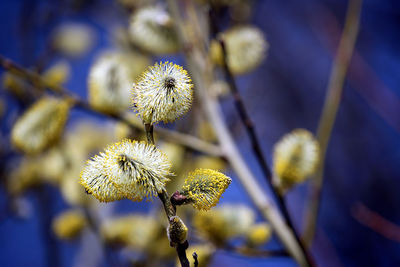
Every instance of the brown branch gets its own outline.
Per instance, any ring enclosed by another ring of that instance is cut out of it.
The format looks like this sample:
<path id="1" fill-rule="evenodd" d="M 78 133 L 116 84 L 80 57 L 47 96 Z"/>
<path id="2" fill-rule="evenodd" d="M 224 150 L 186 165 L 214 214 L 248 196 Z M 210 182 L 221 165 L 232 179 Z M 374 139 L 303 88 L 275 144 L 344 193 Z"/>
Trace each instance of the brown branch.
<path id="1" fill-rule="evenodd" d="M 246 247 L 240 247 L 228 246 L 223 248 L 225 251 L 232 252 L 245 256 L 252 257 L 289 257 L 290 255 L 284 250 L 262 250 Z"/>
<path id="2" fill-rule="evenodd" d="M 265 178 L 272 192 L 280 207 L 282 213 L 287 224 L 291 229 L 304 254 L 309 265 L 312 266 L 313 261 L 312 257 L 303 244 L 302 241 L 297 233 L 293 223 L 290 217 L 284 197 L 278 191 L 275 187 L 272 180 L 272 172 L 263 154 L 261 147 L 260 142 L 255 130 L 255 125 L 250 116 L 238 89 L 235 79 L 228 65 L 226 45 L 224 41 L 221 37 L 219 40 L 222 50 L 223 60 L 223 67 L 225 78 L 228 83 L 234 99 L 236 109 L 249 137 L 253 151 L 262 170 Z M 211 9 L 210 12 L 210 21 L 214 24 L 212 28 L 218 31 L 218 26 L 216 23 L 215 15 Z"/>
<path id="3" fill-rule="evenodd" d="M 163 191 L 158 193 L 159 198 L 162 203 L 169 222 L 171 221 L 171 217 L 176 216 L 176 209 L 175 205 L 171 203 L 171 199 L 169 197 L 168 192 L 164 189 Z M 182 267 L 190 267 L 190 265 L 188 259 L 186 255 L 186 251 L 189 246 L 189 244 L 187 240 L 186 240 L 182 243 L 173 244 L 171 240 L 171 246 L 174 246 L 176 250 L 180 263 Z M 145 129 L 147 140 L 149 144 L 155 145 L 153 134 L 153 125 L 151 124 L 145 124 Z"/>
<path id="4" fill-rule="evenodd" d="M 321 191 L 323 184 L 323 177 L 324 163 L 327 149 L 333 127 L 340 102 L 347 70 L 352 56 L 359 28 L 359 23 L 362 4 L 362 0 L 351 0 L 349 3 L 344 29 L 331 73 L 322 114 L 320 118 L 317 134 L 317 138 L 320 144 L 320 162 L 318 166 L 316 174 L 313 180 L 307 207 L 306 221 L 304 231 L 304 241 L 310 247 L 315 233 L 317 219 L 321 197 Z"/>
<path id="5" fill-rule="evenodd" d="M 199 265 L 198 256 L 196 252 L 193 252 L 192 256 L 194 260 L 194 267 L 198 267 Z"/>
<path id="6" fill-rule="evenodd" d="M 176 0 L 169 0 L 168 2 L 171 13 L 175 19 L 174 21 L 178 36 L 184 50 L 189 71 L 190 72 L 196 88 L 196 92 L 206 116 L 214 128 L 218 138 L 219 142 L 225 153 L 227 160 L 237 175 L 237 177 L 253 202 L 264 218 L 268 220 L 279 238 L 292 256 L 300 266 L 308 266 L 305 256 L 291 230 L 287 225 L 268 195 L 262 190 L 255 177 L 240 153 L 230 132 L 226 125 L 220 105 L 214 97 L 209 94 L 208 89 L 213 80 L 212 65 L 207 61 L 208 57 L 206 52 L 201 42 L 194 43 L 193 40 L 186 35 L 188 29 L 183 25 L 194 26 L 187 23 L 189 22 L 183 20 L 180 9 Z M 195 21 L 192 23 L 199 23 Z"/>
<path id="7" fill-rule="evenodd" d="M 350 86 L 357 91 L 370 107 L 374 111 L 395 130 L 400 134 L 400 117 L 396 114 L 400 114 L 400 97 L 395 93 L 393 89 L 388 87 L 380 77 L 377 74 L 371 66 L 355 48 L 353 55 L 352 63 L 349 67 L 349 71 L 348 78 Z M 320 14 L 314 19 L 318 22 L 313 22 L 313 29 L 321 43 L 328 52 L 334 54 L 336 51 L 337 40 L 340 36 L 340 23 L 331 11 L 321 6 L 314 14 Z M 328 32 L 325 27 L 330 27 Z M 326 21 L 323 23 L 320 21 Z"/>
<path id="8" fill-rule="evenodd" d="M 351 213 L 353 218 L 354 218 L 360 223 L 388 239 L 396 242 L 400 242 L 400 226 L 386 219 L 376 212 L 370 209 L 360 202 L 353 205 Z"/>
<path id="9" fill-rule="evenodd" d="M 24 79 L 29 81 L 39 89 L 47 88 L 55 93 L 71 100 L 75 106 L 90 112 L 102 115 L 127 124 L 132 129 L 138 129 L 143 131 L 142 123 L 136 118 L 136 120 L 128 119 L 122 114 L 109 114 L 92 108 L 90 104 L 61 86 L 50 84 L 41 77 L 41 76 L 34 72 L 26 69 L 1 55 L 0 56 L 0 65 L 14 74 Z M 181 145 L 191 150 L 201 152 L 205 154 L 221 157 L 223 156 L 222 150 L 216 145 L 204 141 L 196 137 L 186 134 L 163 128 L 158 127 L 156 131 L 161 137 L 170 141 Z"/>

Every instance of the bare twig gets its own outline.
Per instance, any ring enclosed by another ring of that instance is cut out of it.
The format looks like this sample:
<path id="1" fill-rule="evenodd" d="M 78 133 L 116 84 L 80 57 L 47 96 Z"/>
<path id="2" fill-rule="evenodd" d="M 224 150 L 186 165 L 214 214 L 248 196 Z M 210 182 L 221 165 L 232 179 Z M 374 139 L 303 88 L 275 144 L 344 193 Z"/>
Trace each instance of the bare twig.
<path id="1" fill-rule="evenodd" d="M 132 129 L 138 129 L 143 131 L 142 124 L 138 118 L 132 118 L 128 119 L 122 114 L 108 114 L 92 108 L 89 104 L 78 96 L 70 92 L 65 88 L 56 85 L 50 84 L 44 80 L 41 76 L 34 72 L 26 69 L 1 55 L 0 56 L 0 65 L 14 74 L 42 88 L 47 88 L 57 94 L 70 99 L 76 106 L 85 110 L 111 118 L 125 123 Z M 223 156 L 221 149 L 217 146 L 190 135 L 167 129 L 158 127 L 156 131 L 161 137 L 186 147 L 192 150 L 202 152 L 202 153 L 219 157 Z"/>
<path id="2" fill-rule="evenodd" d="M 198 267 L 199 265 L 198 256 L 196 252 L 193 252 L 192 256 L 194 260 L 194 267 Z"/>
<path id="3" fill-rule="evenodd" d="M 184 25 L 186 25 L 182 20 L 178 4 L 175 0 L 168 1 L 171 14 L 175 19 L 175 26 L 178 32 L 179 38 L 185 50 L 188 67 L 196 88 L 195 90 L 208 119 L 213 126 L 228 161 L 236 173 L 238 178 L 249 195 L 254 204 L 260 212 L 271 224 L 277 235 L 289 252 L 296 260 L 300 266 L 308 266 L 306 259 L 293 233 L 284 221 L 273 203 L 261 188 L 253 174 L 245 162 L 238 149 L 232 136 L 227 127 L 222 114 L 221 108 L 215 98 L 211 96 L 207 90 L 213 79 L 212 69 L 210 64 L 207 60 L 207 55 L 202 47 L 197 48 L 197 44 L 186 39 Z"/>
<path id="4" fill-rule="evenodd" d="M 400 226 L 386 219 L 376 212 L 370 209 L 360 202 L 357 202 L 352 208 L 352 216 L 359 222 L 372 230 L 388 239 L 396 242 L 400 242 Z"/>
<path id="5" fill-rule="evenodd" d="M 253 151 L 259 164 L 270 187 L 275 197 L 278 202 L 285 220 L 287 224 L 291 229 L 304 254 L 310 266 L 313 261 L 311 255 L 307 250 L 300 239 L 297 233 L 289 214 L 283 195 L 279 193 L 273 184 L 272 179 L 272 175 L 271 170 L 263 154 L 259 140 L 256 133 L 254 124 L 251 119 L 249 115 L 246 107 L 237 87 L 234 77 L 228 65 L 227 58 L 227 53 L 225 43 L 222 38 L 219 41 L 222 49 L 223 59 L 223 66 L 225 74 L 226 79 L 228 83 L 235 101 L 235 106 L 238 112 L 242 122 L 250 139 L 252 146 Z"/>
<path id="6" fill-rule="evenodd" d="M 244 256 L 251 257 L 288 257 L 290 256 L 286 251 L 282 250 L 264 250 L 256 249 L 248 247 L 239 247 L 229 246 L 222 248 L 226 251 L 233 252 Z"/>
<path id="7" fill-rule="evenodd" d="M 320 162 L 318 166 L 316 174 L 313 180 L 309 200 L 309 204 L 307 209 L 306 220 L 304 231 L 304 242 L 309 246 L 311 245 L 315 231 L 321 196 L 321 191 L 323 183 L 323 174 L 326 152 L 342 94 L 344 81 L 353 52 L 359 28 L 359 22 L 362 4 L 362 0 L 350 0 L 344 30 L 340 42 L 338 50 L 331 73 L 324 105 L 317 132 L 317 137 L 320 144 Z"/>
<path id="8" fill-rule="evenodd" d="M 168 219 L 168 221 L 170 221 L 172 217 L 176 215 L 176 207 L 172 203 L 169 197 L 168 192 L 164 189 L 162 192 L 158 193 L 159 198 L 163 205 L 166 214 Z M 186 249 L 188 248 L 189 244 L 187 240 L 186 240 L 182 243 L 174 244 L 171 243 L 171 247 L 173 244 L 174 246 L 177 252 L 178 257 L 182 267 L 190 267 L 189 262 L 186 255 Z M 153 134 L 153 125 L 151 124 L 145 124 L 145 130 L 148 144 L 149 143 L 155 145 Z"/>

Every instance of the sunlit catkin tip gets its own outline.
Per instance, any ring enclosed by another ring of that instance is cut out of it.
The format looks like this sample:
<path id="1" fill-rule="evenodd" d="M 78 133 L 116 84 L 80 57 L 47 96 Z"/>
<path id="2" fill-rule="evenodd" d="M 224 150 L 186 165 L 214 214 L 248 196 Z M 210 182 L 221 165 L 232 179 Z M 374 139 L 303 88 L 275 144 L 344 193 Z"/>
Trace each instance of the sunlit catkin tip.
<path id="1" fill-rule="evenodd" d="M 221 196 L 226 189 L 231 183 L 231 179 L 222 173 L 214 170 L 208 169 L 197 169 L 189 174 L 182 189 L 183 193 L 192 203 L 195 208 L 199 210 L 208 210 L 217 204 Z"/>
<path id="2" fill-rule="evenodd" d="M 134 43 L 142 49 L 155 54 L 175 53 L 179 48 L 179 44 L 176 33 L 173 26 L 172 19 L 166 10 L 159 6 L 150 6 L 139 9 L 132 15 L 129 29 L 131 38 Z"/>
<path id="3" fill-rule="evenodd" d="M 65 212 L 64 212 L 59 215 L 54 219 L 52 223 L 52 227 L 53 231 L 58 238 L 62 240 L 69 240 L 73 239 L 78 236 L 86 225 L 86 221 L 85 217 L 81 211 L 77 210 L 70 210 Z"/>
<path id="4" fill-rule="evenodd" d="M 274 146 L 274 163 L 273 167 L 274 171 L 274 176 L 273 183 L 283 192 L 289 189 L 295 184 L 303 182 L 306 178 L 314 173 L 319 160 L 319 146 L 318 142 L 309 131 L 302 129 L 297 129 L 286 135 Z"/>
<path id="5" fill-rule="evenodd" d="M 89 160 L 88 160 L 86 165 L 84 169 L 82 170 L 79 183 L 84 186 L 87 193 L 92 195 L 102 202 L 110 202 L 120 200 L 125 197 L 124 196 L 121 191 L 117 188 L 116 184 L 105 174 L 104 167 L 104 158 L 100 156 L 96 156 Z"/>
<path id="6" fill-rule="evenodd" d="M 70 106 L 70 101 L 51 97 L 43 97 L 34 104 L 18 119 L 13 128 L 11 134 L 11 140 L 16 147 L 26 153 L 33 154 L 40 152 L 55 142 L 61 135 L 68 117 Z"/>
<path id="7" fill-rule="evenodd" d="M 181 219 L 177 216 L 172 216 L 170 219 L 169 225 L 167 228 L 167 235 L 169 240 L 172 245 L 181 244 L 186 240 L 187 236 L 188 229 Z"/>
<path id="8" fill-rule="evenodd" d="M 266 52 L 269 46 L 262 32 L 257 28 L 253 26 L 239 26 L 228 30 L 219 36 L 224 42 L 227 55 L 227 63 L 230 69 L 233 74 L 241 74 L 254 70 L 262 62 L 266 55 Z M 223 52 L 220 43 L 215 40 L 211 42 L 210 49 L 210 54 L 213 61 L 218 64 L 223 65 Z"/>
<path id="9" fill-rule="evenodd" d="M 187 112 L 190 108 L 193 96 L 193 85 L 191 79 L 186 71 L 180 66 L 167 62 L 160 62 L 149 68 L 139 77 L 133 89 L 133 97 L 132 101 L 134 106 L 135 111 L 139 114 L 145 123 L 153 124 L 161 121 L 166 122 L 172 122 Z"/>
<path id="10" fill-rule="evenodd" d="M 89 104 L 96 109 L 111 114 L 117 114 L 127 110 L 130 105 L 130 92 L 132 84 L 132 80 L 136 79 L 138 73 L 132 73 L 132 69 L 131 66 L 134 62 L 140 65 L 140 72 L 144 70 L 143 62 L 137 61 L 129 54 L 114 52 L 108 52 L 101 55 L 91 67 L 88 79 L 88 92 Z"/>

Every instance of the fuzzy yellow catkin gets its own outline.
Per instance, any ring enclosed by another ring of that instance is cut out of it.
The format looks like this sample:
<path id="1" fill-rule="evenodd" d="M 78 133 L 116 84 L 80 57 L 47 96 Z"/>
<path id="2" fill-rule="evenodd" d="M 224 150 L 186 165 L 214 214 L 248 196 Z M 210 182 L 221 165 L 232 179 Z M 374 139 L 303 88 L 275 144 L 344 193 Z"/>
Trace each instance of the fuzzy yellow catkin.
<path id="1" fill-rule="evenodd" d="M 37 158 L 31 158 L 27 157 L 22 159 L 18 164 L 17 167 L 13 168 L 10 172 L 8 176 L 7 183 L 7 191 L 12 195 L 18 195 L 24 193 L 28 189 L 41 183 L 40 175 L 40 171 Z"/>
<path id="2" fill-rule="evenodd" d="M 70 104 L 68 100 L 59 99 L 47 96 L 42 98 L 35 103 L 18 119 L 13 128 L 11 134 L 11 141 L 17 148 L 28 154 L 37 154 L 57 141 L 61 135 L 69 114 Z"/>
<path id="3" fill-rule="evenodd" d="M 231 179 L 222 173 L 214 170 L 208 169 L 197 169 L 190 173 L 189 173 L 182 188 L 182 194 L 186 196 L 192 203 L 193 207 L 199 210 L 208 210 L 217 204 L 221 196 L 226 189 L 231 183 Z"/>
<path id="4" fill-rule="evenodd" d="M 319 146 L 318 142 L 309 131 L 302 129 L 296 129 L 290 133 L 285 135 L 274 147 L 273 166 L 273 170 L 274 174 L 273 179 L 274 184 L 283 192 L 302 182 L 308 177 L 314 173 L 319 160 Z"/>
<path id="5" fill-rule="evenodd" d="M 222 246 L 232 238 L 233 238 L 245 235 L 249 230 L 253 224 L 255 219 L 255 214 L 249 207 L 242 205 L 225 204 L 206 212 L 197 212 L 193 217 L 193 226 L 198 234 L 218 246 Z"/>
<path id="6" fill-rule="evenodd" d="M 175 245 L 184 243 L 187 237 L 188 229 L 181 219 L 177 216 L 171 216 L 169 224 L 167 228 L 167 235 L 169 240 L 171 244 Z"/>
<path id="7" fill-rule="evenodd" d="M 81 174 L 80 183 L 84 186 L 88 193 L 93 194 L 99 201 L 113 201 L 126 198 L 136 201 L 140 201 L 144 198 L 151 198 L 164 190 L 166 182 L 170 180 L 166 177 L 174 174 L 170 172 L 171 164 L 165 154 L 160 151 L 153 145 L 128 139 L 125 139 L 120 142 L 109 145 L 104 152 L 97 155 L 88 161 Z"/>
<path id="8" fill-rule="evenodd" d="M 271 237 L 272 233 L 269 224 L 265 223 L 260 223 L 252 226 L 246 234 L 246 242 L 249 247 L 257 247 L 262 245 L 268 241 Z"/>
<path id="9" fill-rule="evenodd" d="M 58 238 L 62 240 L 70 240 L 76 238 L 81 232 L 87 223 L 84 214 L 79 210 L 69 210 L 60 214 L 54 219 L 52 223 L 52 227 L 53 231 Z"/>
<path id="10" fill-rule="evenodd" d="M 143 50 L 156 54 L 164 54 L 177 52 L 179 48 L 179 42 L 173 24 L 172 19 L 168 12 L 160 6 L 149 6 L 138 9 L 132 16 L 130 22 L 129 31 L 132 41 Z"/>
<path id="11" fill-rule="evenodd" d="M 173 167 L 174 172 L 178 172 L 182 167 L 185 163 L 185 149 L 183 146 L 172 143 L 167 142 L 163 142 L 160 147 L 160 151 L 161 150 L 166 154 L 168 158 L 173 164 L 172 169 Z"/>
<path id="12" fill-rule="evenodd" d="M 135 249 L 142 250 L 147 250 L 161 234 L 165 235 L 163 227 L 154 217 L 146 215 L 133 214 L 131 215 L 127 215 L 115 218 L 108 219 L 101 225 L 100 230 L 101 235 L 107 243 L 125 246 Z"/>
<path id="13" fill-rule="evenodd" d="M 96 37 L 95 32 L 88 26 L 84 24 L 76 23 L 64 23 L 57 27 L 53 33 L 52 40 L 52 44 L 55 49 L 64 54 L 68 56 L 75 57 L 81 56 L 87 52 L 92 46 Z"/>
<path id="14" fill-rule="evenodd" d="M 132 83 L 143 70 L 145 69 L 149 62 L 147 58 L 139 55 L 123 52 L 112 52 L 111 51 L 102 53 L 92 66 L 88 78 L 88 92 L 89 104 L 96 109 L 111 114 L 117 114 L 125 111 L 129 109 Z"/>
<path id="15" fill-rule="evenodd" d="M 264 35 L 261 30 L 253 26 L 248 25 L 246 26 L 237 26 L 222 33 L 219 37 L 224 41 L 226 50 L 227 62 L 231 72 L 234 74 L 242 74 L 253 70 L 258 67 L 265 57 L 269 45 L 265 39 Z M 218 40 L 213 40 L 210 45 L 210 55 L 212 60 L 217 64 L 222 65 L 224 61 L 222 48 Z"/>
<path id="16" fill-rule="evenodd" d="M 10 72 L 5 72 L 2 76 L 2 84 L 4 88 L 5 89 L 16 96 L 17 97 L 21 99 L 25 97 L 25 91 L 24 89 L 26 85 L 24 81 L 23 81 L 18 77 Z"/>
<path id="17" fill-rule="evenodd" d="M 218 140 L 213 127 L 210 122 L 203 120 L 205 121 L 200 122 L 197 129 L 198 136 L 203 140 L 211 142 L 215 142 Z"/>
<path id="18" fill-rule="evenodd" d="M 65 61 L 60 61 L 55 64 L 45 71 L 42 76 L 47 85 L 57 88 L 63 84 L 67 81 L 70 75 L 71 70 L 70 69 L 70 65 Z"/>
<path id="19" fill-rule="evenodd" d="M 142 119 L 144 123 L 153 124 L 162 121 L 166 123 L 175 121 L 189 110 L 193 99 L 193 86 L 192 81 L 187 72 L 181 66 L 168 62 L 160 62 L 148 68 L 138 79 L 133 88 L 133 93 L 132 102 L 134 109 Z"/>
<path id="20" fill-rule="evenodd" d="M 65 157 L 68 164 L 65 169 L 61 170 L 62 174 L 60 185 L 61 192 L 65 201 L 71 205 L 86 205 L 96 201 L 91 195 L 87 194 L 80 184 L 78 183 L 81 171 L 84 166 L 87 159 L 94 154 L 97 153 L 109 144 L 115 141 L 115 138 L 113 134 L 113 123 L 102 123 L 87 119 L 78 119 L 67 131 L 61 147 L 62 152 Z"/>

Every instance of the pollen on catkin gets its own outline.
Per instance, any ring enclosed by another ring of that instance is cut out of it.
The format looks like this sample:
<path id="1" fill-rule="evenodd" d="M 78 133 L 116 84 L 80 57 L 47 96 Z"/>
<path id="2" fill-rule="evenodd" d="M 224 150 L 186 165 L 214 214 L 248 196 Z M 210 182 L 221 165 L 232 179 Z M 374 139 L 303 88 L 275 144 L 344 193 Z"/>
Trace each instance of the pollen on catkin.
<path id="1" fill-rule="evenodd" d="M 103 156 L 96 155 L 92 159 L 87 161 L 86 167 L 82 171 L 80 178 L 80 184 L 84 186 L 87 193 L 92 195 L 102 202 L 110 202 L 120 200 L 124 198 L 124 196 L 115 183 L 105 174 L 104 169 L 104 164 L 105 160 Z"/>
<path id="2" fill-rule="evenodd" d="M 263 60 L 265 58 L 266 52 L 269 46 L 261 30 L 253 26 L 237 26 L 222 33 L 219 37 L 224 41 L 227 55 L 227 63 L 230 69 L 233 74 L 242 74 L 251 71 L 257 67 Z M 223 63 L 223 52 L 220 44 L 217 40 L 213 40 L 210 45 L 210 52 L 212 60 L 216 63 L 222 65 Z"/>
<path id="3" fill-rule="evenodd" d="M 214 170 L 208 169 L 197 169 L 189 174 L 182 189 L 182 194 L 186 196 L 192 203 L 193 207 L 199 210 L 208 210 L 217 204 L 222 194 L 231 183 L 231 179 L 222 173 Z"/>
<path id="4" fill-rule="evenodd" d="M 58 140 L 63 130 L 68 117 L 70 106 L 70 101 L 62 99 L 46 96 L 36 102 L 18 119 L 13 128 L 11 134 L 11 140 L 16 147 L 26 153 L 31 154 L 35 154 L 42 151 Z"/>
<path id="5" fill-rule="evenodd" d="M 142 49 L 155 54 L 175 53 L 179 48 L 178 38 L 173 26 L 172 19 L 166 10 L 159 6 L 150 6 L 139 9 L 132 15 L 129 28 L 130 35 L 133 42 Z"/>
<path id="6" fill-rule="evenodd" d="M 274 173 L 273 183 L 283 192 L 290 188 L 294 185 L 302 182 L 309 176 L 314 173 L 319 160 L 319 146 L 318 142 L 309 131 L 302 129 L 297 129 L 286 135 L 274 146 L 274 163 L 273 167 Z"/>
<path id="7" fill-rule="evenodd" d="M 166 156 L 153 145 L 143 142 L 139 142 L 127 139 L 125 139 L 120 142 L 109 145 L 104 152 L 88 161 L 81 175 L 81 183 L 89 193 L 96 192 L 95 197 L 102 201 L 106 201 L 108 196 L 112 196 L 115 200 L 123 198 L 127 198 L 136 201 L 140 201 L 144 198 L 150 198 L 165 190 L 165 183 L 170 180 L 166 176 L 173 175 L 170 171 L 171 165 Z M 96 185 L 97 190 L 94 190 L 93 185 Z"/>
<path id="8" fill-rule="evenodd" d="M 138 79 L 133 88 L 133 96 L 132 100 L 135 111 L 140 115 L 144 123 L 152 124 L 162 121 L 166 123 L 175 121 L 178 118 L 187 112 L 190 108 L 193 96 L 193 85 L 191 79 L 186 71 L 180 66 L 167 62 L 160 62 L 148 68 Z"/>
<path id="9" fill-rule="evenodd" d="M 177 244 L 181 244 L 186 240 L 187 236 L 188 229 L 181 219 L 177 216 L 171 216 L 169 224 L 167 228 L 167 235 L 169 240 L 171 244 L 175 245 Z"/>

